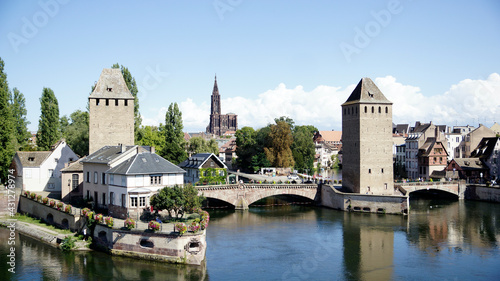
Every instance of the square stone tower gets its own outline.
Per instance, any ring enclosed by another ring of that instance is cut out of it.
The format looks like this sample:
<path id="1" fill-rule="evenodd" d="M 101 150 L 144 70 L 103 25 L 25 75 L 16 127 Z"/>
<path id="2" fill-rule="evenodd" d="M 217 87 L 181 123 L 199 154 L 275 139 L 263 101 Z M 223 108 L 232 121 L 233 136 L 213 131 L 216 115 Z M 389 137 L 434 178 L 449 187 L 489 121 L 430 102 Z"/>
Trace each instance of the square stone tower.
<path id="1" fill-rule="evenodd" d="M 103 69 L 99 79 L 93 91 L 89 97 L 89 155 L 107 145 L 112 146 L 121 144 L 126 145 L 134 145 L 134 98 L 130 92 L 122 75 L 120 69 Z"/>
<path id="2" fill-rule="evenodd" d="M 392 139 L 392 103 L 382 93 L 370 78 L 362 78 L 347 100 L 342 106 L 342 131 L 343 152 L 342 183 L 343 187 L 355 193 L 367 194 L 390 195 L 394 194 Z"/>

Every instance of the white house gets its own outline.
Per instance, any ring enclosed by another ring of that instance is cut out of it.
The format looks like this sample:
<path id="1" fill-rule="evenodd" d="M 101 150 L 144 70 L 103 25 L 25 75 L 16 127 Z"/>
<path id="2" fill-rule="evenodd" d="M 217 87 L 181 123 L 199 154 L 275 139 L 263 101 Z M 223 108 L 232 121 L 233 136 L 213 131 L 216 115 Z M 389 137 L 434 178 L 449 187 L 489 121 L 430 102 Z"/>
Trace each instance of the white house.
<path id="1" fill-rule="evenodd" d="M 108 209 L 110 216 L 124 218 L 133 213 L 140 213 L 144 209 L 149 207 L 149 198 L 161 188 L 184 183 L 184 175 L 185 171 L 156 154 L 153 147 L 141 146 L 105 146 L 82 160 L 84 180 L 83 197 L 92 200 L 97 207 Z"/>
<path id="2" fill-rule="evenodd" d="M 17 151 L 14 156 L 12 166 L 15 170 L 16 178 L 16 185 L 23 188 L 23 190 L 38 192 L 42 192 L 61 193 L 61 169 L 64 168 L 66 163 L 78 160 L 79 158 L 66 143 L 65 140 L 60 140 L 54 145 L 52 147 L 50 151 Z"/>
<path id="3" fill-rule="evenodd" d="M 221 161 L 219 157 L 218 157 L 212 153 L 200 153 L 192 156 L 187 159 L 178 165 L 183 169 L 186 170 L 187 173 L 184 179 L 186 183 L 190 183 L 194 184 L 199 182 L 202 177 L 200 169 L 208 168 L 219 169 L 227 171 L 227 166 Z"/>

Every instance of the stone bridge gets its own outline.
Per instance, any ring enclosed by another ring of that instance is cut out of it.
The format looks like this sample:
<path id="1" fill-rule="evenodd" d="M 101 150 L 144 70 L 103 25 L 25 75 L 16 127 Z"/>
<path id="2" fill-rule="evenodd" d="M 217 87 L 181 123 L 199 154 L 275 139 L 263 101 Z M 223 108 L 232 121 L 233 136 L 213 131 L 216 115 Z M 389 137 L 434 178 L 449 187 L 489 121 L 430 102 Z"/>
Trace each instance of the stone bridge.
<path id="1" fill-rule="evenodd" d="M 237 209 L 248 209 L 249 205 L 261 199 L 272 196 L 281 195 L 295 195 L 304 197 L 313 200 L 319 200 L 320 192 L 317 184 L 231 184 L 227 185 L 205 186 L 197 186 L 199 193 L 208 198 L 214 198 L 228 203 L 232 205 Z"/>
<path id="2" fill-rule="evenodd" d="M 459 199 L 463 199 L 464 193 L 466 189 L 465 182 L 454 181 L 450 182 L 420 182 L 400 183 L 396 183 L 395 186 L 405 195 L 409 195 L 413 192 L 425 190 L 437 190 L 449 193 L 455 195 L 459 197 Z"/>

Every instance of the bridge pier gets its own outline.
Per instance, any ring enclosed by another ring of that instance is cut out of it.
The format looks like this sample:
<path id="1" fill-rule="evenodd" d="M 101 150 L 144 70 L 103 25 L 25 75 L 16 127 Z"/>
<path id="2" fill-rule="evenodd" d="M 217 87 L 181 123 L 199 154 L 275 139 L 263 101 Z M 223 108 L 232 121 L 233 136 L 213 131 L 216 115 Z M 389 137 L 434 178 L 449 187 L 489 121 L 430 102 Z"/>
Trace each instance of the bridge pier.
<path id="1" fill-rule="evenodd" d="M 240 195 L 239 194 L 238 199 L 235 205 L 235 209 L 238 210 L 247 210 L 249 209 L 249 205 L 246 200 L 244 196 L 245 195 Z"/>

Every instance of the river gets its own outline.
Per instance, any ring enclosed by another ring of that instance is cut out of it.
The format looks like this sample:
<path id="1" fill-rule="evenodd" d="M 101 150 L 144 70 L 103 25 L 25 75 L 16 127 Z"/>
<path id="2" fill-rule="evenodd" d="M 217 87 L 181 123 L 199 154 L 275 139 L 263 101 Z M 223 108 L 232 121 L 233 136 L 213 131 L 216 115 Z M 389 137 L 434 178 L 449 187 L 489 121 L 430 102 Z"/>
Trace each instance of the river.
<path id="1" fill-rule="evenodd" d="M 0 227 L 0 280 L 258 280 L 500 280 L 500 204 L 466 201 L 412 200 L 410 216 L 346 213 L 325 208 L 305 206 L 255 207 L 248 211 L 220 210 L 210 210 L 211 219 L 207 234 L 208 249 L 205 263 L 202 267 L 165 264 L 110 256 L 101 252 L 66 253 L 20 234 L 16 234 L 16 274 L 7 271 L 9 230 Z"/>

